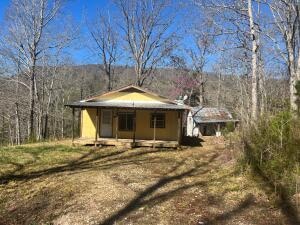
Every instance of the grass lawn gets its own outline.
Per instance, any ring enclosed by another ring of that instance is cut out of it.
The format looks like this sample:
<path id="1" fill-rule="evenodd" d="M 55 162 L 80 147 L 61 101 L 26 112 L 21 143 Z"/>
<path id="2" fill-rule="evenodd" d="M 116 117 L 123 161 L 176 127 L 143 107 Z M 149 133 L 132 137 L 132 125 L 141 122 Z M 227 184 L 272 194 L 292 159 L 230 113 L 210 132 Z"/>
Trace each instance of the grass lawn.
<path id="1" fill-rule="evenodd" d="M 71 147 L 70 142 L 66 142 L 37 144 L 3 148 L 0 149 L 0 224 L 99 224 L 179 224 L 259 224 L 263 225 L 274 224 L 286 224 L 287 220 L 280 210 L 273 206 L 264 192 L 246 176 L 237 171 L 233 161 L 230 156 L 230 150 L 224 148 L 224 144 L 185 148 L 181 150 L 167 149 L 138 148 L 131 150 L 112 147 L 95 148 L 91 147 Z"/>

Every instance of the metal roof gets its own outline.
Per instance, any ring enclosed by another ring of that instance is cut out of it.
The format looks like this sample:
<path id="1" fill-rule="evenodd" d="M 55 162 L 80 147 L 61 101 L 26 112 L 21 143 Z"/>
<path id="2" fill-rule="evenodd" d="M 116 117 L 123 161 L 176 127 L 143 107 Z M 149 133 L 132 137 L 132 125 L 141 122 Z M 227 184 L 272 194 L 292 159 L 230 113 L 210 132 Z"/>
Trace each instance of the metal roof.
<path id="1" fill-rule="evenodd" d="M 209 123 L 226 122 L 230 122 L 237 121 L 239 120 L 233 119 L 232 115 L 227 109 L 223 108 L 203 107 L 193 107 L 191 110 L 191 112 L 193 116 L 194 121 L 197 123 Z"/>
<path id="2" fill-rule="evenodd" d="M 116 90 L 105 93 L 101 95 L 97 95 L 93 97 L 84 100 L 71 103 L 64 105 L 74 108 L 115 108 L 138 109 L 148 109 L 171 110 L 188 110 L 191 108 L 183 104 L 180 104 L 167 98 L 157 94 L 133 85 L 128 85 L 130 86 L 123 87 Z M 108 100 L 104 100 L 96 99 L 102 96 L 105 96 L 109 94 L 115 93 L 116 92 L 138 92 L 147 93 L 152 95 L 157 96 L 163 99 L 162 101 L 150 101 L 152 102 L 141 101 L 119 100 L 121 101 Z"/>
<path id="3" fill-rule="evenodd" d="M 80 101 L 68 104 L 65 105 L 67 106 L 75 108 L 94 108 L 98 107 L 103 108 L 117 108 L 138 109 L 151 109 L 172 110 L 186 110 L 190 109 L 188 106 L 184 105 L 173 104 L 163 103 L 164 104 L 158 103 L 148 103 L 135 101 L 131 102 L 118 102 L 98 101 L 91 102 L 81 101 Z"/>

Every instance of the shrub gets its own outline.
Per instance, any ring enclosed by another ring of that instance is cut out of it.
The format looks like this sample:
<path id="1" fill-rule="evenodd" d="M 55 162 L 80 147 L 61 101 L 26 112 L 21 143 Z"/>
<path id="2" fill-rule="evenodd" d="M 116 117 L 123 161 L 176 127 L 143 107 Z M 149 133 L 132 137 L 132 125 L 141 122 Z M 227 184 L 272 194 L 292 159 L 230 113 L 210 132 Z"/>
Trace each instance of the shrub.
<path id="1" fill-rule="evenodd" d="M 222 129 L 222 132 L 225 136 L 230 133 L 233 132 L 234 132 L 235 128 L 235 126 L 234 122 L 228 122 L 224 125 L 226 126 Z"/>
<path id="2" fill-rule="evenodd" d="M 250 166 L 263 175 L 270 182 L 276 186 L 277 185 L 284 187 L 290 195 L 294 194 L 296 190 L 295 191 L 296 178 L 300 175 L 298 171 L 298 166 L 300 163 L 299 153 L 300 149 L 300 124 L 298 120 L 292 117 L 292 115 L 288 112 L 281 112 L 274 116 L 270 117 L 261 118 L 259 122 L 254 127 L 254 125 L 247 131 L 243 138 L 243 141 L 245 145 L 244 160 L 241 160 L 242 163 L 246 163 L 252 165 Z"/>

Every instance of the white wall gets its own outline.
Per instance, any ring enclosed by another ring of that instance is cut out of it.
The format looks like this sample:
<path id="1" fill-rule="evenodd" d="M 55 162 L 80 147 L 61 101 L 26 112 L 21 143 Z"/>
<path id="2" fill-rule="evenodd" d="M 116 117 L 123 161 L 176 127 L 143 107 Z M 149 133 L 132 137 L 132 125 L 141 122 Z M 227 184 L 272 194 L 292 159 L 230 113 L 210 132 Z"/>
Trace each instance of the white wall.
<path id="1" fill-rule="evenodd" d="M 195 125 L 193 118 L 192 119 L 192 114 L 190 111 L 187 118 L 187 136 L 199 136 L 199 131 L 198 127 L 195 127 L 196 123 Z"/>

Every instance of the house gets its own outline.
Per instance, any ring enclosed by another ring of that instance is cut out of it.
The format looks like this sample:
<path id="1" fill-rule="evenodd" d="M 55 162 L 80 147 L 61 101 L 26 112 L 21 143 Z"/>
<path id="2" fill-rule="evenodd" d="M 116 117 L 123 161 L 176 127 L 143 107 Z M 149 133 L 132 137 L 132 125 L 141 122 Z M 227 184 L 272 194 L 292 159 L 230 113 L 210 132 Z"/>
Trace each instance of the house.
<path id="1" fill-rule="evenodd" d="M 183 112 L 190 108 L 185 105 L 179 104 L 167 98 L 133 85 L 131 85 L 119 89 L 66 105 L 73 109 L 73 119 L 75 108 L 81 110 L 81 117 L 80 138 L 74 142 L 87 144 L 112 145 L 145 146 L 174 147 L 180 145 L 182 134 Z"/>
<path id="2" fill-rule="evenodd" d="M 232 115 L 228 110 L 224 108 L 220 108 L 204 107 L 199 106 L 197 107 L 193 107 L 188 114 L 187 121 L 187 136 L 221 136 L 221 130 L 225 128 L 227 124 L 232 123 L 234 128 L 235 128 L 236 124 L 237 124 L 238 120 L 233 119 Z"/>

